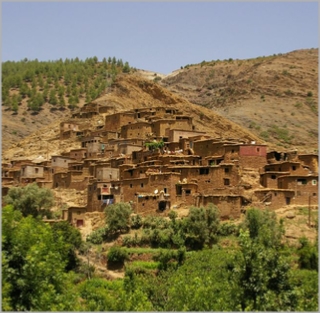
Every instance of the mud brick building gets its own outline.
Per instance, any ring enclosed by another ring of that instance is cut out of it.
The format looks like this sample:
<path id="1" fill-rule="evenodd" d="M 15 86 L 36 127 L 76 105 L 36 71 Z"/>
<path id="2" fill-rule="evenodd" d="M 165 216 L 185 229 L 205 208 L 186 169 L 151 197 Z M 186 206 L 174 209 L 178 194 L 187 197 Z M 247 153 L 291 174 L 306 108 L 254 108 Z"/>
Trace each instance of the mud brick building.
<path id="1" fill-rule="evenodd" d="M 134 137 L 139 138 L 147 138 L 149 134 L 150 136 L 151 131 L 151 127 L 150 123 L 146 122 L 137 122 L 126 125 L 121 126 L 121 130 L 120 134 L 121 138 L 127 139 L 130 138 Z"/>
<path id="2" fill-rule="evenodd" d="M 78 149 L 74 149 L 70 150 L 69 155 L 69 157 L 72 159 L 76 159 L 74 160 L 80 161 L 86 158 L 87 154 L 87 149 L 85 148 L 80 148 Z"/>
<path id="3" fill-rule="evenodd" d="M 166 215 L 170 209 L 178 210 L 190 206 L 206 206 L 212 203 L 218 207 L 222 219 L 237 218 L 248 207 L 256 206 L 262 209 L 268 208 L 273 210 L 290 205 L 302 206 L 311 205 L 317 208 L 318 198 L 318 154 L 300 154 L 296 151 L 268 151 L 266 144 L 231 138 L 211 137 L 197 129 L 193 124 L 192 118 L 173 108 L 165 107 L 142 108 L 110 114 L 112 108 L 90 102 L 73 115 L 73 119 L 60 123 L 60 141 L 73 137 L 78 146 L 60 155 L 51 155 L 48 160 L 43 160 L 36 163 L 32 160 L 18 159 L 2 165 L 2 191 L 4 195 L 11 186 L 22 186 L 35 180 L 42 187 L 73 189 L 83 194 L 86 204 L 79 207 L 71 206 L 63 212 L 63 218 L 79 228 L 84 225 L 85 217 L 88 212 L 103 212 L 108 205 L 121 202 L 129 202 L 135 213 L 143 215 Z M 148 149 L 146 143 L 162 142 L 163 147 L 152 150 Z M 102 121 L 100 125 L 91 126 L 88 120 L 93 117 Z"/>
<path id="4" fill-rule="evenodd" d="M 51 159 L 51 166 L 53 171 L 52 171 L 53 173 L 62 172 L 66 172 L 69 166 L 69 163 L 75 161 L 75 160 L 65 156 L 54 155 Z"/>

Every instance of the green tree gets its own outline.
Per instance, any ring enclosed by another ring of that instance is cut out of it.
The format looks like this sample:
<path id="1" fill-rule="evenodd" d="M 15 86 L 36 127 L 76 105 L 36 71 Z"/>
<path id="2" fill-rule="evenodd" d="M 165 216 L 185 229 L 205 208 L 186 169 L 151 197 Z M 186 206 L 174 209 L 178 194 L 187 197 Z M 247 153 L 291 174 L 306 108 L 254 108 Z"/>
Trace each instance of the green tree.
<path id="1" fill-rule="evenodd" d="M 56 105 L 58 102 L 58 100 L 56 96 L 56 92 L 55 89 L 51 89 L 49 95 L 49 100 L 48 102 L 53 105 Z"/>
<path id="2" fill-rule="evenodd" d="M 65 269 L 68 271 L 74 269 L 78 266 L 79 262 L 77 257 L 76 252 L 80 247 L 82 243 L 81 233 L 78 229 L 72 226 L 68 221 L 63 221 L 52 224 L 52 229 L 55 240 L 63 240 L 65 244 L 60 248 L 64 249 L 59 252 L 64 255 L 66 260 L 67 260 Z"/>
<path id="3" fill-rule="evenodd" d="M 60 108 L 64 108 L 66 105 L 65 101 L 64 96 L 59 96 L 59 104 Z"/>
<path id="4" fill-rule="evenodd" d="M 21 213 L 15 210 L 10 206 L 5 206 L 2 212 L 2 258 L 4 261 L 2 268 L 2 285 L 5 289 L 4 300 L 5 308 L 15 311 L 60 311 L 77 309 L 77 297 L 70 282 L 71 276 L 64 271 L 66 262 L 65 255 L 60 251 L 66 251 L 64 238 L 54 236 L 50 225 L 44 223 L 40 220 L 36 219 L 31 216 L 24 218 Z"/>
<path id="5" fill-rule="evenodd" d="M 27 84 L 26 83 L 22 83 L 22 84 L 19 91 L 22 98 L 25 98 L 28 94 L 29 88 Z"/>
<path id="6" fill-rule="evenodd" d="M 240 229 L 240 247 L 234 279 L 238 283 L 240 294 L 241 310 L 260 311 L 294 310 L 296 302 L 296 298 L 289 280 L 289 273 L 290 265 L 281 250 L 282 246 L 281 239 L 283 232 L 282 224 L 277 221 L 275 212 L 261 211 L 257 209 L 251 209 L 247 211 L 245 223 L 245 228 Z"/>
<path id="7" fill-rule="evenodd" d="M 152 305 L 148 300 L 146 294 L 142 292 L 140 288 L 137 288 L 133 290 L 126 290 L 126 289 L 122 280 L 109 281 L 101 278 L 93 278 L 93 279 L 85 281 L 79 284 L 79 290 L 81 298 L 84 300 L 84 304 L 86 311 L 152 311 Z"/>
<path id="8" fill-rule="evenodd" d="M 130 71 L 130 67 L 128 62 L 125 62 L 125 63 L 122 70 L 124 73 L 129 73 Z"/>
<path id="9" fill-rule="evenodd" d="M 194 249 L 202 249 L 205 244 L 210 246 L 217 242 L 217 235 L 219 227 L 219 214 L 217 208 L 210 204 L 207 208 L 199 207 L 201 208 L 193 207 L 190 208 L 188 217 L 183 220 L 183 226 L 186 238 L 186 245 Z"/>
<path id="10" fill-rule="evenodd" d="M 54 203 L 54 197 L 53 192 L 49 189 L 45 188 L 41 188 L 35 183 L 26 185 L 25 187 L 13 187 L 9 189 L 8 194 L 4 198 L 5 204 L 11 204 L 15 210 L 19 210 L 25 216 L 31 215 L 35 217 L 39 215 L 42 216 L 47 215 L 45 216 L 51 217 L 51 213 L 50 209 Z"/>
<path id="11" fill-rule="evenodd" d="M 214 248 L 212 249 L 199 251 L 190 255 L 182 266 L 169 274 L 167 285 L 157 287 L 160 289 L 167 288 L 162 293 L 166 292 L 163 301 L 164 311 L 239 311 L 238 299 L 234 296 L 236 293 L 236 287 L 232 279 L 233 259 L 233 251 L 222 249 Z"/>
<path id="12" fill-rule="evenodd" d="M 105 212 L 106 219 L 106 223 L 110 232 L 114 233 L 121 232 L 126 232 L 129 230 L 130 226 L 130 216 L 132 212 L 130 204 L 126 203 L 116 203 L 118 204 L 113 204 L 106 207 Z"/>
<path id="13" fill-rule="evenodd" d="M 301 269 L 305 269 L 314 270 L 318 271 L 318 245 L 316 244 L 311 244 L 307 238 L 303 237 L 299 239 L 300 246 L 297 250 L 297 251 L 299 258 L 299 265 Z"/>

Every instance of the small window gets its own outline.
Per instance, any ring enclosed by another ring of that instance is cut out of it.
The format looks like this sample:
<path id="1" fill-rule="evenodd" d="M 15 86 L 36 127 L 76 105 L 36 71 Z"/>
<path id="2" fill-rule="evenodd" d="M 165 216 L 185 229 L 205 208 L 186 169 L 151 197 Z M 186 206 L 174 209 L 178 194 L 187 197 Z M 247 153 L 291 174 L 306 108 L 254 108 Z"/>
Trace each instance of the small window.
<path id="1" fill-rule="evenodd" d="M 224 185 L 226 186 L 230 185 L 230 179 L 224 178 Z"/>
<path id="2" fill-rule="evenodd" d="M 226 167 L 224 170 L 225 173 L 229 173 L 229 168 Z"/>
<path id="3" fill-rule="evenodd" d="M 313 196 L 317 196 L 317 193 L 313 193 Z"/>
<path id="4" fill-rule="evenodd" d="M 209 174 L 209 168 L 201 168 L 200 171 L 200 175 L 205 175 Z"/>
<path id="5" fill-rule="evenodd" d="M 296 170 L 296 166 L 292 166 L 292 170 L 295 171 Z"/>
<path id="6" fill-rule="evenodd" d="M 260 152 L 260 148 L 257 148 L 257 152 Z"/>
<path id="7" fill-rule="evenodd" d="M 186 189 L 185 192 L 186 195 L 190 195 L 191 194 L 191 190 L 190 189 Z"/>
<path id="8" fill-rule="evenodd" d="M 143 182 L 142 184 L 141 182 L 141 188 L 145 187 L 144 186 Z"/>
<path id="9" fill-rule="evenodd" d="M 271 175 L 271 179 L 274 179 L 272 180 L 276 179 L 276 175 Z"/>
<path id="10" fill-rule="evenodd" d="M 35 168 L 35 173 L 38 173 L 39 171 L 39 169 L 37 168 Z"/>
<path id="11" fill-rule="evenodd" d="M 130 184 L 130 188 L 134 187 L 132 186 L 134 185 Z"/>
<path id="12" fill-rule="evenodd" d="M 307 184 L 307 180 L 305 179 L 297 179 L 297 184 L 300 185 L 306 185 Z"/>
<path id="13" fill-rule="evenodd" d="M 315 185 L 313 186 L 317 185 L 317 180 L 313 179 L 312 181 L 312 185 Z"/>

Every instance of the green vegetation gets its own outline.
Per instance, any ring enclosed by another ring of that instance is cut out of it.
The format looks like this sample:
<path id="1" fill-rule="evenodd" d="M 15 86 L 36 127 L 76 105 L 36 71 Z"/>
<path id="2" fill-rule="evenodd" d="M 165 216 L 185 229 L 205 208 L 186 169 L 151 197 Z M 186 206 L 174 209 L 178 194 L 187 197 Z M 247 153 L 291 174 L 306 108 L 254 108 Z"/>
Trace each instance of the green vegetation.
<path id="1" fill-rule="evenodd" d="M 129 230 L 130 226 L 130 215 L 132 212 L 131 207 L 129 204 L 125 203 L 117 203 L 119 204 L 114 204 L 106 207 L 105 212 L 106 218 L 106 222 L 108 229 L 111 233 L 127 232 Z"/>
<path id="2" fill-rule="evenodd" d="M 162 149 L 164 146 L 164 142 L 162 140 L 160 141 L 146 142 L 145 145 L 146 149 L 147 148 L 151 151 L 153 151 L 157 149 Z"/>
<path id="3" fill-rule="evenodd" d="M 318 108 L 317 104 L 312 97 L 312 93 L 311 91 L 311 96 L 308 96 L 306 99 L 306 105 L 309 106 L 313 113 L 318 114 Z"/>
<path id="4" fill-rule="evenodd" d="M 289 134 L 289 131 L 284 127 L 285 128 L 281 128 L 276 125 L 272 125 L 268 130 L 268 134 L 272 136 L 285 143 L 286 143 L 290 144 L 292 139 L 294 138 L 294 136 Z"/>
<path id="5" fill-rule="evenodd" d="M 64 311 L 62 310 L 71 311 L 77 309 L 78 298 L 74 290 L 75 286 L 71 283 L 73 274 L 67 270 L 68 266 L 72 267 L 71 252 L 79 244 L 79 237 L 70 234 L 68 240 L 63 236 L 69 233 L 67 228 L 63 230 L 57 228 L 53 230 L 50 225 L 42 223 L 44 222 L 31 216 L 23 217 L 22 213 L 9 205 L 3 208 L 2 215 L 2 309 L 8 311 Z"/>
<path id="6" fill-rule="evenodd" d="M 40 217 L 46 216 L 51 219 L 52 214 L 50 210 L 54 203 L 54 197 L 53 193 L 51 189 L 44 188 L 40 188 L 36 183 L 26 185 L 25 187 L 14 187 L 10 188 L 8 194 L 4 198 L 4 202 L 7 204 L 11 204 L 15 210 L 19 210 L 22 214 L 24 216 L 32 215 L 33 217 L 42 216 Z"/>
<path id="7" fill-rule="evenodd" d="M 113 246 L 115 247 L 111 247 L 109 251 L 107 256 L 108 258 L 108 262 L 117 263 L 124 263 L 124 261 L 128 259 L 128 253 L 126 249 L 121 248 L 117 246 Z"/>
<path id="8" fill-rule="evenodd" d="M 190 207 L 188 216 L 179 219 L 175 211 L 169 211 L 169 219 L 157 216 L 139 217 L 133 214 L 139 225 L 131 228 L 134 234 L 139 233 L 139 238 L 146 231 L 153 233 L 152 242 L 136 243 L 136 247 L 124 247 L 117 241 L 104 252 L 101 245 L 82 243 L 80 233 L 66 222 L 58 222 L 50 226 L 39 219 L 31 216 L 24 217 L 20 211 L 9 205 L 3 208 L 2 223 L 2 310 L 7 311 L 29 310 L 34 311 L 318 311 L 318 242 L 312 243 L 305 238 L 301 238 L 298 246 L 290 246 L 284 239 L 283 221 L 277 219 L 275 213 L 267 210 L 248 209 L 242 223 L 220 222 L 217 210 L 212 204 L 205 208 Z M 127 213 L 121 218 L 121 211 L 130 212 L 130 206 L 121 203 L 106 212 L 105 241 L 109 241 L 114 233 L 129 232 L 131 219 L 127 217 Z M 124 272 L 124 278 L 112 280 L 104 279 L 90 262 L 95 255 L 107 256 L 107 266 L 120 266 Z M 77 259 L 77 251 L 88 260 L 84 262 Z M 116 216 L 124 221 L 120 224 L 113 223 Z M 225 245 L 227 239 L 232 239 L 233 245 Z"/>
<path id="9" fill-rule="evenodd" d="M 53 61 L 41 62 L 37 60 L 24 60 L 17 62 L 9 61 L 2 63 L 2 103 L 13 111 L 17 113 L 23 99 L 27 99 L 28 108 L 35 114 L 40 111 L 43 105 L 47 103 L 54 107 L 59 105 L 59 109 L 64 109 L 67 102 L 70 109 L 76 108 L 82 98 L 88 103 L 101 95 L 103 91 L 113 83 L 117 74 L 121 72 L 128 73 L 132 70 L 128 62 L 123 63 L 121 59 L 117 60 L 114 56 L 107 61 L 105 57 L 100 63 L 97 57 L 93 57 L 82 61 L 77 58 Z M 16 89 L 19 89 L 19 94 L 16 93 Z"/>

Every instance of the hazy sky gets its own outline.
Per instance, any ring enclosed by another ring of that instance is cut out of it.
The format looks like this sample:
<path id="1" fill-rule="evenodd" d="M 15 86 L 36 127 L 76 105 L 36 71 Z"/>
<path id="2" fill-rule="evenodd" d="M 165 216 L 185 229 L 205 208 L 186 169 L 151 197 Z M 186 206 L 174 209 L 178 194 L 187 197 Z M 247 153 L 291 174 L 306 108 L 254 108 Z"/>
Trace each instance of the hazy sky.
<path id="1" fill-rule="evenodd" d="M 2 1 L 2 61 L 20 61 L 26 57 L 31 60 L 36 58 L 40 61 L 54 60 L 77 57 L 84 60 L 88 57 L 97 56 L 99 60 L 113 56 L 128 62 L 133 67 L 167 74 L 185 65 L 220 59 L 244 59 L 289 52 L 294 50 L 308 48 L 318 48 L 319 26 L 318 22 L 319 8 L 317 1 L 285 2 L 198 2 L 138 2 L 132 1 L 100 2 L 16 2 Z"/>

